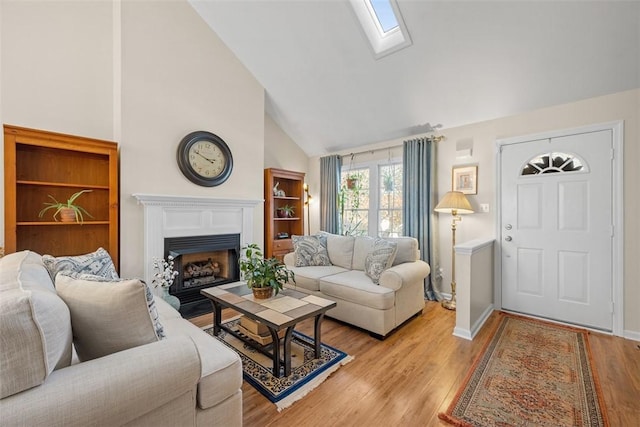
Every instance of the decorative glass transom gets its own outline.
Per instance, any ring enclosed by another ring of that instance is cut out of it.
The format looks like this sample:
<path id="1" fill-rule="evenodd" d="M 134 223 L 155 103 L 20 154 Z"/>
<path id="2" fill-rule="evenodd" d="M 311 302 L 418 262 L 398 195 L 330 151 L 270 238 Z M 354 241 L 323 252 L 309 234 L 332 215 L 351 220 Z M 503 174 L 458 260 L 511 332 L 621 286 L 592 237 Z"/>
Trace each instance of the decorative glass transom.
<path id="1" fill-rule="evenodd" d="M 539 155 L 529 160 L 521 171 L 521 175 L 531 175 L 551 173 L 585 171 L 586 169 L 583 161 L 574 155 L 561 152 L 552 152 Z"/>

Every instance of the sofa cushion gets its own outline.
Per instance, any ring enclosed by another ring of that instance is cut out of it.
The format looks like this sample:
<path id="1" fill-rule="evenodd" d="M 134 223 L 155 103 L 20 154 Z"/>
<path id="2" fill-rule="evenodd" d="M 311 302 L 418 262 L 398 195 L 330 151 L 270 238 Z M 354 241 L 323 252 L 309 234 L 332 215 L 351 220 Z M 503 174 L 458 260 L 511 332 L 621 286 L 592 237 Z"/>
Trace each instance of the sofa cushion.
<path id="1" fill-rule="evenodd" d="M 374 240 L 373 249 L 367 255 L 365 262 L 365 274 L 370 277 L 374 284 L 378 284 L 381 273 L 391 266 L 395 258 L 397 250 L 397 244 L 394 242 L 390 242 L 380 238 Z"/>
<path id="2" fill-rule="evenodd" d="M 145 284 L 145 295 L 147 304 L 147 308 L 153 322 L 156 333 L 157 336 L 161 339 L 165 337 L 162 324 L 161 324 L 157 307 L 157 303 L 153 293 L 149 286 L 147 286 L 145 281 L 140 281 Z M 64 270 L 59 273 L 61 274 L 76 279 L 84 280 L 93 282 L 108 283 L 121 282 L 129 279 L 111 279 L 86 273 L 79 273 L 74 271 Z M 176 315 L 180 316 L 178 312 L 176 310 Z"/>
<path id="3" fill-rule="evenodd" d="M 105 249 L 101 248 L 92 253 L 76 256 L 68 256 L 54 257 L 50 255 L 43 255 L 42 260 L 50 275 L 53 281 L 55 281 L 55 277 L 58 272 L 66 270 L 74 271 L 78 273 L 86 273 L 110 279 L 118 279 L 119 277 L 109 254 Z"/>
<path id="4" fill-rule="evenodd" d="M 80 360 L 85 361 L 101 357 L 109 354 L 157 341 L 163 336 L 156 329 L 157 319 L 152 318 L 158 312 L 150 313 L 148 298 L 154 298 L 146 284 L 138 279 L 124 280 L 117 282 L 99 282 L 91 280 L 76 279 L 65 274 L 57 274 L 55 283 L 58 294 L 69 307 L 75 348 Z"/>
<path id="5" fill-rule="evenodd" d="M 365 261 L 367 256 L 373 249 L 375 238 L 368 236 L 357 236 L 355 238 L 353 254 L 352 265 L 352 270 L 360 270 L 364 271 L 365 267 Z"/>
<path id="6" fill-rule="evenodd" d="M 351 269 L 355 238 L 352 236 L 344 236 L 324 233 L 327 235 L 327 248 L 329 257 L 332 264 L 342 267 L 346 269 Z"/>
<path id="7" fill-rule="evenodd" d="M 52 281 L 42 261 L 42 256 L 32 251 L 26 250 L 7 255 L 2 258 L 2 268 L 0 271 L 0 290 L 7 288 L 16 288 L 15 279 L 19 274 L 20 278 L 20 286 L 25 290 L 41 290 L 55 293 L 55 289 Z"/>
<path id="8" fill-rule="evenodd" d="M 68 308 L 53 290 L 49 277 L 37 254 L 28 250 L 8 255 L 0 259 L 0 367 L 0 399 L 41 384 L 53 370 L 69 366 L 71 362 L 71 324 Z"/>
<path id="9" fill-rule="evenodd" d="M 397 237 L 395 238 L 385 238 L 385 240 L 396 243 L 398 248 L 395 258 L 392 265 L 396 265 L 408 262 L 413 262 L 420 259 L 420 253 L 419 249 L 418 240 L 412 237 Z"/>
<path id="10" fill-rule="evenodd" d="M 324 277 L 320 281 L 320 290 L 328 299 L 337 298 L 372 308 L 382 310 L 393 308 L 395 299 L 395 292 L 391 289 L 373 284 L 370 278 L 366 276 L 363 271 L 356 270 L 353 270 Z"/>
<path id="11" fill-rule="evenodd" d="M 297 287 L 305 289 L 309 291 L 319 291 L 319 280 L 323 277 L 347 271 L 347 269 L 336 266 L 313 266 L 309 267 L 289 267 L 291 271 L 295 274 L 295 280 L 296 278 L 295 286 L 289 286 L 295 289 Z"/>
<path id="12" fill-rule="evenodd" d="M 326 237 L 319 238 L 318 236 L 301 236 L 293 235 L 292 239 L 295 255 L 295 267 L 316 266 L 327 266 L 331 265 L 326 246 Z"/>
<path id="13" fill-rule="evenodd" d="M 189 336 L 197 347 L 201 362 L 201 378 L 198 384 L 197 403 L 199 407 L 205 409 L 213 406 L 225 400 L 242 387 L 242 363 L 238 354 L 207 334 L 191 323 L 183 319 L 170 318 L 168 319 L 162 318 L 166 333 L 169 339 L 176 336 Z"/>

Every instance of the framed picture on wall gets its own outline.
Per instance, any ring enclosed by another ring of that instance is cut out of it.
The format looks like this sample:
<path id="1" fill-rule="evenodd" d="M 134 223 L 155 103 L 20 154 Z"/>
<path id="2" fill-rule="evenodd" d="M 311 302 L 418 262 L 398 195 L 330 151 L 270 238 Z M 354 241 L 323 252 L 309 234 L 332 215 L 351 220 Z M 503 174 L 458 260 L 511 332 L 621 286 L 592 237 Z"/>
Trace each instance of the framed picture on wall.
<path id="1" fill-rule="evenodd" d="M 454 166 L 452 169 L 452 190 L 461 192 L 464 194 L 477 194 L 477 165 L 472 166 Z"/>

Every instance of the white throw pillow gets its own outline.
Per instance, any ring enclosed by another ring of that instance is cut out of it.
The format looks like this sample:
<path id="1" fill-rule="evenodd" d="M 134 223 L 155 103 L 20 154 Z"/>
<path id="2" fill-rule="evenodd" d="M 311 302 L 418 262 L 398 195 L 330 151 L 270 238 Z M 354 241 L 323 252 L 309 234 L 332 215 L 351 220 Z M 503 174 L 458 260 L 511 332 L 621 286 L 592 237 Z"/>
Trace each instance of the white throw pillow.
<path id="1" fill-rule="evenodd" d="M 39 261 L 41 256 L 33 252 L 24 251 L 10 254 L 0 260 L 0 399 L 39 385 L 44 382 L 53 370 L 63 368 L 70 365 L 72 336 L 69 310 L 65 304 L 56 294 L 45 269 Z"/>
<path id="2" fill-rule="evenodd" d="M 391 266 L 395 258 L 397 251 L 397 244 L 394 242 L 390 242 L 380 238 L 374 240 L 373 249 L 367 256 L 365 260 L 365 274 L 372 279 L 373 283 L 378 284 L 381 273 Z"/>
<path id="3" fill-rule="evenodd" d="M 352 262 L 355 239 L 353 236 L 344 236 L 326 233 L 322 232 L 321 234 L 325 234 L 327 238 L 327 250 L 332 264 L 348 269 L 352 269 Z"/>
<path id="4" fill-rule="evenodd" d="M 332 265 L 327 252 L 326 243 L 326 236 L 300 236 L 294 235 L 292 238 L 295 254 L 295 267 L 316 266 L 328 266 Z"/>
<path id="5" fill-rule="evenodd" d="M 94 252 L 85 255 L 71 256 L 66 256 L 54 257 L 50 255 L 43 255 L 42 260 L 50 275 L 53 281 L 55 281 L 56 274 L 61 271 L 71 271 L 79 273 L 84 273 L 103 277 L 109 279 L 119 279 L 116 269 L 108 252 L 104 248 L 100 248 Z"/>
<path id="6" fill-rule="evenodd" d="M 58 294 L 69 307 L 75 347 L 80 361 L 86 361 L 138 346 L 154 342 L 164 337 L 163 329 L 157 330 L 159 323 L 152 292 L 143 281 L 136 279 L 108 282 L 74 278 L 64 273 L 56 275 L 56 287 Z"/>

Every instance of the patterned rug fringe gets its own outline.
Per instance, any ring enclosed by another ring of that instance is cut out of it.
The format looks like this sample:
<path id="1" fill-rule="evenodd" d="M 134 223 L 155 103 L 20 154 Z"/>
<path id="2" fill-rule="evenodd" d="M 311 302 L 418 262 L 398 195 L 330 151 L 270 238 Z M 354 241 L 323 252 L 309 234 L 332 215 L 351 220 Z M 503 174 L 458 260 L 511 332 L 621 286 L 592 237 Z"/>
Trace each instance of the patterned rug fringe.
<path id="1" fill-rule="evenodd" d="M 241 351 L 220 337 L 214 337 L 237 352 L 243 360 L 243 374 L 245 381 L 274 403 L 279 412 L 301 399 L 324 382 L 327 378 L 341 367 L 353 361 L 354 357 L 322 343 L 323 352 L 322 363 L 309 371 L 304 369 L 298 371 L 294 368 L 292 372 L 293 381 L 288 380 L 292 377 L 274 378 L 271 373 L 271 361 L 267 361 L 264 364 L 254 357 L 263 357 L 260 355 L 252 356 L 253 352 L 244 350 Z M 309 345 L 313 343 L 312 339 L 294 330 L 294 342 L 299 339 L 297 346 L 305 342 Z M 240 315 L 223 321 L 229 325 L 237 325 Z M 259 376 L 253 376 L 254 370 L 247 366 L 256 366 L 255 364 L 262 366 Z M 200 328 L 212 336 L 213 324 Z M 306 363 L 310 363 L 315 367 L 317 359 L 307 359 L 303 357 Z M 296 376 L 304 372 L 303 376 Z"/>
<path id="2" fill-rule="evenodd" d="M 327 379 L 330 375 L 341 367 L 349 363 L 354 360 L 354 356 L 348 356 L 343 359 L 340 362 L 316 377 L 294 393 L 286 397 L 279 401 L 274 402 L 279 412 L 289 407 L 294 403 L 304 397 Z"/>

